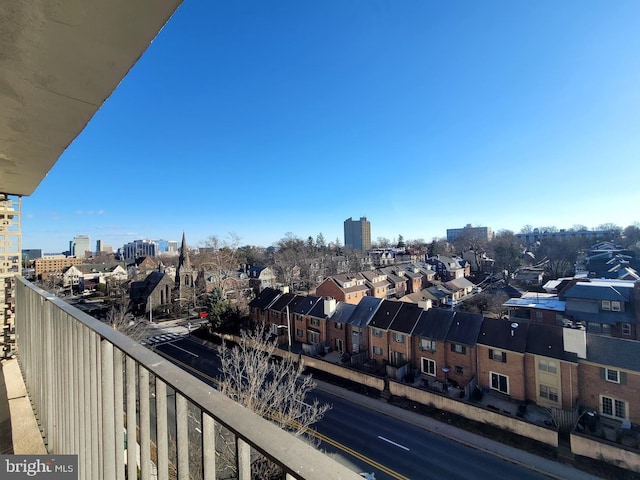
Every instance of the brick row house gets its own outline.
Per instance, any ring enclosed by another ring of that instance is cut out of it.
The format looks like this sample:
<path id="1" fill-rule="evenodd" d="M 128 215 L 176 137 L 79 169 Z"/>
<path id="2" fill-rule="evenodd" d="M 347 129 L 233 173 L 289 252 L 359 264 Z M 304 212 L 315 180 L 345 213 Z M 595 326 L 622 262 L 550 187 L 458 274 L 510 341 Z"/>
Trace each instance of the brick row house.
<path id="1" fill-rule="evenodd" d="M 586 279 L 578 278 L 552 282 L 557 293 L 530 293 L 518 298 L 513 298 L 504 303 L 504 307 L 508 309 L 510 320 L 518 322 L 530 322 L 558 326 L 579 324 L 585 326 L 588 333 L 600 334 L 639 341 L 637 322 L 639 316 L 640 302 L 635 302 L 636 298 L 640 299 L 640 281 L 600 279 Z"/>
<path id="2" fill-rule="evenodd" d="M 324 297 L 330 297 L 335 299 L 340 302 L 344 302 L 357 305 L 361 299 L 368 295 L 369 288 L 366 284 L 366 278 L 361 274 L 346 274 L 333 276 L 326 279 L 316 288 L 316 295 Z"/>
<path id="3" fill-rule="evenodd" d="M 404 264 L 351 274 L 335 275 L 327 278 L 316 287 L 315 294 L 325 297 L 329 296 L 341 302 L 345 302 L 357 305 L 362 297 L 369 296 L 382 299 L 400 299 L 408 294 L 417 293 L 431 286 L 436 274 L 428 265 Z"/>
<path id="4" fill-rule="evenodd" d="M 579 379 L 580 399 L 587 408 L 592 409 L 604 417 L 624 423 L 640 424 L 640 351 L 639 342 L 631 340 L 600 335 L 587 335 L 586 344 L 586 358 L 580 360 Z"/>
<path id="5" fill-rule="evenodd" d="M 426 262 L 432 266 L 440 280 L 445 282 L 460 278 L 467 277 L 470 275 L 470 263 L 461 258 L 454 258 L 442 255 L 437 255 L 426 258 Z"/>
<path id="6" fill-rule="evenodd" d="M 288 306 L 294 314 L 289 319 L 291 328 L 295 329 L 295 341 L 303 345 L 302 352 L 320 353 L 323 349 L 338 351 L 384 367 L 388 375 L 400 381 L 410 374 L 419 376 L 426 385 L 433 381 L 448 383 L 462 388 L 476 386 L 483 391 L 521 402 L 530 401 L 542 406 L 569 409 L 582 405 L 599 412 L 602 416 L 624 422 L 640 423 L 640 341 L 589 332 L 583 326 L 575 324 L 560 326 L 528 321 L 518 322 L 505 319 L 483 318 L 483 315 L 441 308 L 423 309 L 416 304 L 365 297 L 356 305 L 314 296 L 308 297 L 284 294 L 274 301 L 270 291 L 263 299 L 261 295 L 252 301 L 252 313 L 255 320 L 284 323 L 282 313 Z"/>

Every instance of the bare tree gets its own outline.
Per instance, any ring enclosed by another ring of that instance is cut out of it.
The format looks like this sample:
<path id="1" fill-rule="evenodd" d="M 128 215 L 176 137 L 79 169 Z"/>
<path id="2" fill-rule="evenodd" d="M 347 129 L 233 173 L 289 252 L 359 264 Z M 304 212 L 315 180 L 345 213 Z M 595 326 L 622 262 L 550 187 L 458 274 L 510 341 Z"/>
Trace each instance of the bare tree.
<path id="1" fill-rule="evenodd" d="M 114 303 L 106 315 L 106 322 L 114 329 L 128 336 L 133 340 L 138 342 L 146 338 L 148 330 L 147 326 L 143 321 L 137 320 L 129 313 L 127 307 L 122 303 Z"/>
<path id="2" fill-rule="evenodd" d="M 226 279 L 234 277 L 239 268 L 241 251 L 239 249 L 240 237 L 231 231 L 223 241 L 215 235 L 210 236 L 204 244 L 204 252 L 199 260 L 202 268 L 207 270 L 207 275 L 214 287 L 221 289 L 224 294 L 227 284 Z"/>
<path id="3" fill-rule="evenodd" d="M 304 241 L 291 233 L 287 232 L 284 238 L 280 239 L 275 245 L 276 249 L 273 258 L 275 270 L 279 280 L 293 289 L 294 285 L 294 281 L 298 279 L 300 269 L 303 263 L 305 258 L 308 258 L 307 249 Z"/>
<path id="4" fill-rule="evenodd" d="M 254 333 L 243 333 L 242 339 L 237 346 L 230 347 L 223 343 L 219 350 L 222 373 L 220 387 L 221 391 L 230 398 L 296 436 L 303 438 L 312 443 L 317 442 L 309 433 L 310 426 L 320 420 L 331 407 L 327 404 L 321 404 L 317 399 L 312 402 L 307 402 L 307 394 L 317 386 L 310 376 L 303 375 L 303 367 L 288 357 L 278 358 L 276 354 L 277 346 L 275 340 L 269 340 L 263 327 L 259 327 Z M 252 460 L 252 478 L 272 478 L 279 473 L 279 467 L 256 455 Z M 224 438 L 224 447 L 218 452 L 223 458 L 232 459 L 235 452 L 233 438 Z M 236 464 L 227 460 L 224 464 Z"/>
<path id="5" fill-rule="evenodd" d="M 522 247 L 512 231 L 505 230 L 500 230 L 491 243 L 493 251 L 493 257 L 495 261 L 494 266 L 494 270 L 502 274 L 504 281 L 508 284 L 512 275 L 518 268 L 521 264 Z"/>

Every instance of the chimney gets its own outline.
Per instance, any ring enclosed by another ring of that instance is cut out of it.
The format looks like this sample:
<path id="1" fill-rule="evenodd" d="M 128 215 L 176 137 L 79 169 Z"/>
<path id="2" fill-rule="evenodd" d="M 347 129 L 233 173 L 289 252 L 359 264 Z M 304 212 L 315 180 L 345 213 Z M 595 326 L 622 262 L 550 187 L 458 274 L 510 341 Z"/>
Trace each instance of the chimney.
<path id="1" fill-rule="evenodd" d="M 336 308 L 336 306 L 337 302 L 336 302 L 335 298 L 330 297 L 326 297 L 323 299 L 324 305 L 324 315 L 328 317 L 332 315 Z"/>
<path id="2" fill-rule="evenodd" d="M 578 358 L 586 359 L 586 330 L 584 327 L 576 325 L 577 326 L 569 326 L 563 327 L 563 339 L 564 351 L 577 354 Z"/>

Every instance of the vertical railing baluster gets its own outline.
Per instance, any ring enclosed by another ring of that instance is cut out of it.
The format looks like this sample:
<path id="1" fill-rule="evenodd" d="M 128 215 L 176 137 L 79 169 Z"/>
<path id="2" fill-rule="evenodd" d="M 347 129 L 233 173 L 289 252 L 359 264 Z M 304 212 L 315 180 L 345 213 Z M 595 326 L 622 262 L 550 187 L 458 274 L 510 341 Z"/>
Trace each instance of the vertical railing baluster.
<path id="1" fill-rule="evenodd" d="M 78 476 L 80 479 L 88 477 L 86 468 L 90 461 L 87 454 L 86 438 L 87 432 L 87 409 L 90 407 L 87 401 L 88 383 L 85 343 L 85 333 L 86 329 L 82 323 L 76 322 L 77 338 L 77 346 L 76 355 L 78 367 L 78 389 L 77 393 L 78 397 L 78 456 Z"/>
<path id="2" fill-rule="evenodd" d="M 149 373 L 146 368 L 139 366 L 139 393 L 140 415 L 140 449 L 141 451 L 140 458 L 141 480 L 150 480 L 151 476 L 151 468 L 152 464 L 151 459 L 150 445 L 151 441 L 150 436 L 150 410 Z"/>
<path id="3" fill-rule="evenodd" d="M 115 480 L 125 480 L 124 459 L 124 389 L 123 372 L 124 364 L 123 360 L 124 356 L 121 350 L 116 348 L 114 352 L 114 413 L 115 417 L 114 421 L 115 435 L 115 453 L 116 475 Z"/>
<path id="4" fill-rule="evenodd" d="M 202 451 L 203 473 L 203 479 L 216 479 L 216 445 L 215 422 L 211 416 L 205 412 L 202 412 Z"/>
<path id="5" fill-rule="evenodd" d="M 73 408 L 73 370 L 72 357 L 75 346 L 71 340 L 72 338 L 72 324 L 73 320 L 71 316 L 65 313 L 63 316 L 63 334 L 67 339 L 66 348 L 63 349 L 64 361 L 63 370 L 65 378 L 64 385 L 64 402 L 66 409 L 63 414 L 65 419 L 64 444 L 64 454 L 75 454 L 73 433 L 74 429 L 74 415 L 69 415 L 68 411 L 75 411 Z"/>
<path id="6" fill-rule="evenodd" d="M 56 377 L 54 399 L 56 404 L 55 423 L 55 452 L 59 452 L 63 450 L 63 411 L 65 407 L 62 395 L 62 389 L 65 374 L 63 370 L 62 359 L 62 341 L 63 333 L 60 319 L 62 311 L 53 307 L 52 311 L 54 324 L 53 323 L 55 343 L 54 358 L 55 379 Z"/>
<path id="7" fill-rule="evenodd" d="M 126 359 L 126 378 L 127 384 L 126 397 L 127 407 L 126 405 L 127 451 L 127 479 L 137 479 L 137 468 L 138 448 L 137 435 L 136 388 L 136 370 L 137 368 L 135 360 L 127 356 Z"/>
<path id="8" fill-rule="evenodd" d="M 166 384 L 156 376 L 156 386 L 155 390 L 156 396 L 156 427 L 157 458 L 158 480 L 169 480 L 169 459 L 168 436 L 167 395 L 167 391 Z"/>
<path id="9" fill-rule="evenodd" d="M 106 340 L 101 340 L 101 388 L 102 392 L 101 401 L 102 435 L 103 469 L 103 478 L 116 480 L 115 430 L 114 413 L 115 409 L 114 400 L 114 378 L 113 369 L 114 365 L 113 344 Z"/>
<path id="10" fill-rule="evenodd" d="M 238 470 L 238 480 L 251 480 L 251 449 L 250 445 L 241 438 L 236 435 L 237 466 Z"/>
<path id="11" fill-rule="evenodd" d="M 90 395 L 91 414 L 90 421 L 91 425 L 90 432 L 91 454 L 92 461 L 91 466 L 91 479 L 97 479 L 101 478 L 100 474 L 101 470 L 99 458 L 100 457 L 99 450 L 99 424 L 98 413 L 98 360 L 96 340 L 97 335 L 93 331 L 89 331 L 89 357 L 91 390 Z"/>
<path id="12" fill-rule="evenodd" d="M 177 450 L 178 480 L 189 480 L 189 450 L 188 427 L 188 403 L 185 397 L 176 392 L 176 408 Z"/>
<path id="13" fill-rule="evenodd" d="M 45 387 L 42 393 L 44 396 L 42 399 L 43 412 L 45 416 L 45 441 L 49 452 L 55 452 L 54 419 L 54 385 L 56 381 L 54 367 L 54 348 L 55 344 L 54 331 L 52 319 L 52 309 L 50 303 L 42 300 L 42 308 L 44 312 L 43 318 L 45 326 L 45 337 L 46 346 L 43 358 L 50 359 L 43 364 L 46 370 L 45 381 Z"/>
<path id="14" fill-rule="evenodd" d="M 72 332 L 72 339 L 73 349 L 71 361 L 72 365 L 72 411 L 77 413 L 74 415 L 73 446 L 73 453 L 80 455 L 80 433 L 83 429 L 81 425 L 82 423 L 82 415 L 83 409 L 81 387 L 81 366 L 79 353 L 81 348 L 79 337 L 79 331 L 80 325 L 72 318 L 71 330 Z"/>

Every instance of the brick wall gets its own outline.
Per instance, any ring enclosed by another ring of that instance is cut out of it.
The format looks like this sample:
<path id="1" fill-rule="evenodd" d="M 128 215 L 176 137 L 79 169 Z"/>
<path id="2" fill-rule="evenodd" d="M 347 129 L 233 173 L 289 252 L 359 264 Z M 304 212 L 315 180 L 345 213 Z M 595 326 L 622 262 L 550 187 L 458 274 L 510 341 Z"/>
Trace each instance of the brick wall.
<path id="1" fill-rule="evenodd" d="M 476 374 L 476 355 L 475 351 L 476 347 L 465 345 L 465 353 L 463 354 L 451 351 L 451 345 L 453 344 L 447 342 L 444 346 L 445 359 L 446 365 L 450 367 L 447 377 L 462 386 L 466 385 Z M 462 368 L 462 373 L 458 373 L 457 369 L 458 367 Z"/>
<path id="2" fill-rule="evenodd" d="M 482 387 L 491 388 L 491 379 L 490 372 L 497 373 L 508 377 L 508 393 L 512 399 L 523 401 L 526 399 L 525 390 L 525 370 L 524 355 L 518 352 L 506 351 L 506 362 L 499 361 L 489 358 L 489 350 L 499 351 L 501 350 L 482 345 L 477 345 L 478 353 L 478 384 Z"/>
<path id="3" fill-rule="evenodd" d="M 602 395 L 615 399 L 625 401 L 628 410 L 627 414 L 628 418 L 631 422 L 636 424 L 640 423 L 640 375 L 636 372 L 620 371 L 624 374 L 623 382 L 619 383 L 610 382 L 602 378 L 602 374 L 601 370 L 602 366 L 585 362 L 579 362 L 578 369 L 580 400 L 587 408 L 595 410 L 602 414 L 600 400 Z"/>

